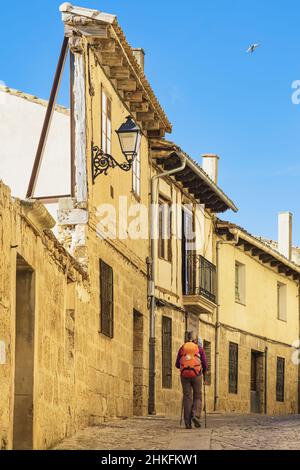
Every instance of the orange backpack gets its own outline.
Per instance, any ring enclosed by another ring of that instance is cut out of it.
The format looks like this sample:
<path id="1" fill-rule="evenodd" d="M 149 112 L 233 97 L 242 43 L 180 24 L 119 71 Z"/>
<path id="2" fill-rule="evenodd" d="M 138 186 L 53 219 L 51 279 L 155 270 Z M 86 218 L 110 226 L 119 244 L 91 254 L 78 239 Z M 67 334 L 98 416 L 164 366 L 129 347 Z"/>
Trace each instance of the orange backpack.
<path id="1" fill-rule="evenodd" d="M 194 342 L 188 342 L 183 345 L 182 350 L 182 355 L 180 361 L 180 366 L 181 376 L 185 378 L 192 378 L 196 377 L 200 375 L 202 371 L 202 365 L 199 353 L 199 348 Z"/>

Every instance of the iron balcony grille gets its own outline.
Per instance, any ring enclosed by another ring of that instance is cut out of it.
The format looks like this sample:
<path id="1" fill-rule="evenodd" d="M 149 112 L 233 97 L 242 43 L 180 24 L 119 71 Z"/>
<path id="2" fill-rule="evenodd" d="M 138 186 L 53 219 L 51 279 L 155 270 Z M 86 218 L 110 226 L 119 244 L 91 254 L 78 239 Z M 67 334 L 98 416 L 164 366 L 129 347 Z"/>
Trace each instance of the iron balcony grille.
<path id="1" fill-rule="evenodd" d="M 216 303 L 216 266 L 214 265 L 201 255 L 191 254 L 186 254 L 185 260 L 184 281 L 183 289 L 184 295 L 200 295 L 215 303 Z"/>

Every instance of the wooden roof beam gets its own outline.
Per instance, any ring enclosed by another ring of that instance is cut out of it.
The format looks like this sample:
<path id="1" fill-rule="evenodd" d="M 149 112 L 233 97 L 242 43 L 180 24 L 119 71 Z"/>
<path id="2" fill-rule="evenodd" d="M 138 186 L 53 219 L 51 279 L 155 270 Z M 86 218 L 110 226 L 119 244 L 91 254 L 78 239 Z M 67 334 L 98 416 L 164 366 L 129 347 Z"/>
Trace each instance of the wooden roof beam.
<path id="1" fill-rule="evenodd" d="M 99 52 L 105 52 L 114 53 L 116 50 L 116 43 L 114 39 L 112 38 L 93 38 L 93 40 L 89 43 L 93 48 Z"/>
<path id="2" fill-rule="evenodd" d="M 130 72 L 129 68 L 122 66 L 112 66 L 111 68 L 110 66 L 110 71 L 109 73 L 111 78 L 122 79 L 129 79 L 130 77 Z"/>
<path id="3" fill-rule="evenodd" d="M 189 182 L 189 188 L 191 191 L 196 190 L 201 190 L 202 188 L 206 188 L 207 186 L 202 184 L 200 180 L 199 182 L 199 177 L 196 175 L 190 179 Z M 183 184 L 184 186 L 188 183 L 184 182 Z M 192 184 L 195 183 L 197 184 Z"/>
<path id="4" fill-rule="evenodd" d="M 289 268 L 282 264 L 280 264 L 278 268 L 278 272 L 281 274 L 286 274 L 289 270 Z"/>
<path id="5" fill-rule="evenodd" d="M 251 250 L 253 246 L 250 244 L 246 242 L 243 243 L 244 247 L 244 251 L 246 252 L 251 251 Z"/>
<path id="6" fill-rule="evenodd" d="M 155 116 L 154 112 L 137 112 L 137 117 L 138 121 L 145 122 L 150 122 L 155 120 Z"/>
<path id="7" fill-rule="evenodd" d="M 229 209 L 228 208 L 227 205 L 222 202 L 221 202 L 217 204 L 216 204 L 213 209 L 213 210 L 215 213 L 224 212 Z"/>
<path id="8" fill-rule="evenodd" d="M 252 256 L 258 256 L 264 253 L 261 249 L 257 248 L 253 248 L 251 251 Z"/>
<path id="9" fill-rule="evenodd" d="M 287 276 L 294 276 L 292 275 L 296 272 L 293 270 L 289 269 L 286 273 Z"/>
<path id="10" fill-rule="evenodd" d="M 270 264 L 271 264 L 271 267 L 277 267 L 280 263 L 280 261 L 278 260 L 274 260 L 276 259 L 272 260 Z"/>
<path id="11" fill-rule="evenodd" d="M 183 183 L 184 181 L 189 179 L 193 177 L 194 173 L 188 168 L 186 168 L 186 169 L 179 173 L 175 175 L 177 181 L 181 182 Z"/>
<path id="12" fill-rule="evenodd" d="M 129 107 L 130 107 L 131 112 L 144 113 L 148 112 L 149 110 L 149 103 L 146 101 L 144 101 L 140 103 L 130 103 Z M 152 152 L 153 154 L 153 151 Z"/>
<path id="13" fill-rule="evenodd" d="M 123 60 L 124 60 L 122 55 L 115 53 L 114 54 L 105 52 L 101 52 L 99 55 L 99 59 L 102 65 L 105 66 L 117 66 L 119 67 L 123 65 Z"/>
<path id="14" fill-rule="evenodd" d="M 203 201 L 205 202 L 203 203 L 217 203 L 215 202 L 219 201 L 219 197 L 217 196 L 213 193 L 207 190 L 204 190 L 199 192 L 200 198 L 202 194 L 203 195 L 204 195 Z"/>
<path id="15" fill-rule="evenodd" d="M 132 92 L 136 91 L 137 87 L 137 84 L 135 80 L 127 79 L 123 79 L 125 80 L 117 80 L 117 88 L 118 90 L 127 91 L 132 91 Z"/>
<path id="16" fill-rule="evenodd" d="M 133 103 L 139 103 L 143 102 L 143 93 L 140 91 L 125 91 L 124 98 L 126 102 L 127 100 L 130 104 Z"/>
<path id="17" fill-rule="evenodd" d="M 160 129 L 160 122 L 158 121 L 151 121 L 149 122 L 143 122 L 142 125 L 143 129 L 148 130 L 156 130 Z"/>
<path id="18" fill-rule="evenodd" d="M 271 261 L 273 257 L 271 256 L 273 255 L 265 254 L 261 254 L 263 255 L 259 255 L 259 259 L 264 263 L 267 263 Z"/>
<path id="19" fill-rule="evenodd" d="M 161 138 L 165 136 L 165 129 L 163 128 L 159 128 L 161 129 L 153 130 L 147 130 L 145 131 L 148 137 L 151 138 Z"/>

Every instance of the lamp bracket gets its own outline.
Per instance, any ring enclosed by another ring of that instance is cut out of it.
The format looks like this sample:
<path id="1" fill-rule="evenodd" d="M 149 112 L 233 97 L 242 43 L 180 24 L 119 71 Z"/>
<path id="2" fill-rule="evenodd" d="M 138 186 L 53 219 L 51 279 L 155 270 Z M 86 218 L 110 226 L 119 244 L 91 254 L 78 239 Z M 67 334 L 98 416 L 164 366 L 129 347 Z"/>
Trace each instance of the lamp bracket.
<path id="1" fill-rule="evenodd" d="M 111 155 L 107 153 L 103 152 L 103 150 L 97 146 L 92 145 L 92 171 L 93 185 L 97 177 L 102 174 L 107 175 L 110 168 L 114 168 L 117 167 L 126 172 L 130 171 L 132 167 L 134 157 L 130 159 L 126 157 L 127 162 L 120 163 Z"/>

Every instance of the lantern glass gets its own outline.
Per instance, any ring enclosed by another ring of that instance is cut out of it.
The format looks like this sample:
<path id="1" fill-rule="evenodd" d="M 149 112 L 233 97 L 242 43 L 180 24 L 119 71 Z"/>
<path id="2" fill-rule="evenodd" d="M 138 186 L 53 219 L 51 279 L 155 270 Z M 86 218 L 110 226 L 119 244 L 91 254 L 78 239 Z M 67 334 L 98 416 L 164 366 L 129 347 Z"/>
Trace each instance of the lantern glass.
<path id="1" fill-rule="evenodd" d="M 122 152 L 127 159 L 133 157 L 137 155 L 140 149 L 141 141 L 141 132 L 140 130 L 133 121 L 130 116 L 127 119 L 126 123 L 123 124 L 117 132 Z"/>

